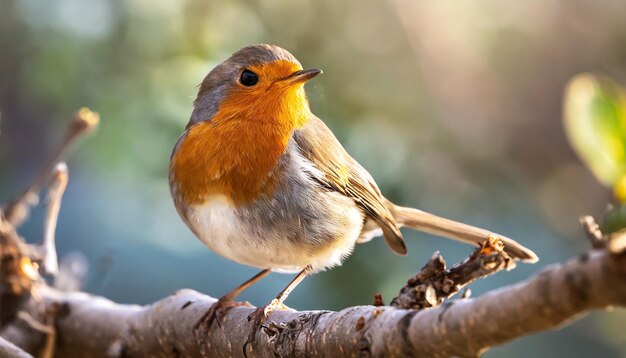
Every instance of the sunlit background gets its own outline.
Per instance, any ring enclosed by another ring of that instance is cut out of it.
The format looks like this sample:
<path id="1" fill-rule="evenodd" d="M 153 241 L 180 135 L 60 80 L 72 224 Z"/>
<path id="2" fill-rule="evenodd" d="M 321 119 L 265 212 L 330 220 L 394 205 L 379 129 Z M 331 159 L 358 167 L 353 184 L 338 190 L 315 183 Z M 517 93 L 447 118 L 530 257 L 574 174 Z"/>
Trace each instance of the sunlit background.
<path id="1" fill-rule="evenodd" d="M 575 156 L 567 143 L 562 126 L 562 93 L 568 78 L 582 71 L 600 71 L 626 84 L 626 6 L 623 2 L 545 1 L 506 2 L 496 1 L 316 1 L 90 0 L 74 1 L 0 0 L 0 110 L 3 116 L 0 143 L 0 202 L 5 202 L 21 190 L 63 135 L 65 125 L 75 110 L 85 105 L 100 113 L 102 122 L 98 132 L 83 142 L 69 162 L 70 182 L 62 208 L 57 237 L 60 257 L 77 250 L 85 255 L 90 265 L 84 289 L 120 302 L 147 304 L 184 287 L 219 296 L 256 272 L 222 258 L 206 249 L 181 222 L 171 202 L 166 177 L 170 151 L 188 120 L 198 84 L 212 67 L 246 44 L 275 43 L 291 51 L 306 68 L 321 67 L 325 73 L 306 86 L 313 111 L 328 124 L 345 146 L 375 177 L 384 193 L 394 201 L 501 232 L 522 242 L 537 252 L 542 261 L 472 284 L 474 295 L 523 279 L 551 263 L 558 262 L 589 249 L 576 220 L 580 214 L 600 215 L 610 196 Z M 358 247 L 342 267 L 307 278 L 286 303 L 296 309 L 335 309 L 373 302 L 374 293 L 381 292 L 387 302 L 432 253 L 439 249 L 450 264 L 468 255 L 471 247 L 422 234 L 406 232 L 409 257 L 396 257 L 380 239 Z M 562 330 L 530 336 L 490 351 L 486 357 L 626 356 L 625 311 L 617 311 L 596 313 Z M 274 273 L 241 297 L 258 305 L 270 300 L 292 277 Z M 21 232 L 30 242 L 41 239 L 43 210 L 39 207 Z"/>

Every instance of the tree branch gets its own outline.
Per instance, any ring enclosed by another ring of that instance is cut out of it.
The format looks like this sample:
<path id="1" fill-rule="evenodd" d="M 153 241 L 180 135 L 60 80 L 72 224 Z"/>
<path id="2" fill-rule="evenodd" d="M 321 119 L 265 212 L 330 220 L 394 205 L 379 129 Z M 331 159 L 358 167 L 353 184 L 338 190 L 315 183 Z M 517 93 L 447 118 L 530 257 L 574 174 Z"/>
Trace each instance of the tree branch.
<path id="1" fill-rule="evenodd" d="M 350 307 L 339 312 L 321 311 L 276 311 L 270 314 L 263 329 L 255 331 L 255 342 L 246 345 L 250 331 L 256 328 L 247 319 L 254 307 L 234 307 L 222 319 L 208 328 L 206 336 L 197 337 L 192 330 L 195 323 L 217 300 L 190 290 L 184 290 L 148 306 L 123 305 L 89 294 L 64 292 L 48 287 L 38 272 L 42 262 L 49 271 L 55 271 L 54 230 L 62 194 L 68 179 L 62 166 L 48 188 L 52 201 L 47 218 L 44 254 L 24 242 L 16 230 L 28 214 L 31 203 L 30 196 L 37 196 L 52 167 L 47 164 L 25 192 L 9 205 L 6 216 L 0 211 L 0 355 L 28 356 L 23 350 L 40 357 L 160 357 L 243 356 L 245 345 L 247 357 L 386 356 L 462 356 L 473 357 L 491 347 L 531 333 L 556 327 L 593 309 L 626 305 L 626 230 L 604 235 L 590 216 L 580 220 L 595 250 L 563 264 L 550 266 L 526 281 L 493 291 L 475 299 L 462 299 L 441 304 L 473 280 L 512 267 L 512 262 L 503 250 L 502 241 L 491 237 L 467 259 L 449 269 L 438 253 L 411 279 L 389 306 L 383 306 L 382 296 L 375 297 L 375 306 Z M 97 123 L 97 114 L 82 109 L 77 114 L 64 143 L 53 157 L 55 163 L 78 136 Z M 46 257 L 54 263 L 45 263 Z"/>
<path id="2" fill-rule="evenodd" d="M 49 200 L 47 213 L 44 224 L 44 235 L 41 247 L 41 261 L 43 270 L 46 274 L 55 275 L 58 273 L 58 263 L 55 239 L 55 234 L 62 198 L 68 183 L 68 169 L 66 163 L 62 162 L 57 164 L 52 175 L 52 178 L 49 184 L 48 195 Z"/>
<path id="3" fill-rule="evenodd" d="M 392 300 L 390 306 L 409 309 L 419 309 L 439 306 L 446 299 L 454 295 L 467 285 L 477 279 L 491 275 L 504 269 L 509 270 L 515 268 L 515 263 L 504 250 L 504 243 L 494 236 L 484 241 L 467 259 L 447 270 L 446 263 L 442 256 L 437 251 L 414 277 L 410 278 L 405 286 L 400 290 L 400 294 Z"/>
<path id="4" fill-rule="evenodd" d="M 556 327 L 593 309 L 626 305 L 626 255 L 613 255 L 605 251 L 594 251 L 562 264 L 551 266 L 526 281 L 490 292 L 478 298 L 457 300 L 439 307 L 416 311 L 390 307 L 356 306 L 338 312 L 320 311 L 280 311 L 270 314 L 267 327 L 257 333 L 255 342 L 247 353 L 249 357 L 297 356 L 454 356 L 473 357 L 491 347 L 528 334 Z M 105 299 L 81 293 L 63 293 L 41 286 L 39 294 L 47 305 L 56 304 L 63 308 L 55 321 L 58 338 L 56 355 L 65 357 L 158 356 L 202 357 L 201 350 L 194 337 L 192 328 L 196 321 L 216 300 L 190 290 L 183 290 L 150 306 L 119 305 Z M 246 318 L 254 308 L 238 307 L 230 310 L 219 325 L 213 324 L 206 338 L 205 356 L 240 356 L 251 326 Z M 28 337 L 35 333 L 23 324 L 20 332 Z"/>
<path id="5" fill-rule="evenodd" d="M 1 337 L 0 338 L 0 357 L 26 358 L 32 358 L 32 356 L 10 342 Z"/>

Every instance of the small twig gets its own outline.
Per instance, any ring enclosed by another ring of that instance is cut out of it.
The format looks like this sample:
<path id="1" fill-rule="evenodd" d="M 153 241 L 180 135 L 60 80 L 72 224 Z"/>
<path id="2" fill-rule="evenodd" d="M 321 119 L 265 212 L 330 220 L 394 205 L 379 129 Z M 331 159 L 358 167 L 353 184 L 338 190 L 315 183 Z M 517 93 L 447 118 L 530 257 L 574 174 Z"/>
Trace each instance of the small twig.
<path id="1" fill-rule="evenodd" d="M 51 180 L 48 187 L 48 208 L 44 226 L 44 236 L 41 248 L 42 268 L 46 274 L 56 275 L 58 272 L 58 264 L 55 240 L 55 234 L 62 198 L 68 183 L 68 172 L 67 165 L 62 162 L 56 166 Z"/>
<path id="2" fill-rule="evenodd" d="M 465 260 L 449 269 L 446 269 L 446 264 L 439 252 L 435 252 L 432 257 L 416 275 L 408 280 L 407 285 L 401 289 L 399 295 L 392 300 L 390 306 L 409 309 L 419 309 L 438 306 L 446 299 L 460 291 L 463 287 L 477 279 L 488 276 L 504 269 L 510 270 L 516 266 L 513 261 L 503 250 L 505 245 L 495 237 L 490 237 Z"/>
<path id="3" fill-rule="evenodd" d="M 374 298 L 374 302 L 373 305 L 377 307 L 385 306 L 383 298 L 381 293 L 377 293 Z"/>
<path id="4" fill-rule="evenodd" d="M 46 335 L 46 339 L 43 348 L 41 352 L 41 358 L 53 358 L 56 350 L 57 334 L 55 323 L 60 314 L 67 308 L 67 306 L 59 303 L 53 303 L 47 307 L 45 314 L 45 322 L 46 326 L 50 328 Z"/>
<path id="5" fill-rule="evenodd" d="M 50 358 L 54 357 L 56 345 L 57 331 L 56 333 L 55 323 L 56 319 L 66 306 L 54 302 L 46 306 L 43 316 L 43 323 L 38 320 L 29 313 L 24 311 L 18 312 L 17 317 L 28 325 L 32 329 L 44 335 L 45 339 L 44 343 L 39 355 L 40 358 Z"/>
<path id="6" fill-rule="evenodd" d="M 579 219 L 580 225 L 581 225 L 586 236 L 594 249 L 600 249 L 605 247 L 607 241 L 599 226 L 593 217 L 588 215 L 586 216 L 581 216 Z"/>
<path id="7" fill-rule="evenodd" d="M 626 228 L 615 232 L 604 234 L 592 216 L 581 216 L 579 220 L 584 232 L 594 249 L 602 249 L 606 248 L 611 254 L 620 254 L 626 252 Z"/>
<path id="8" fill-rule="evenodd" d="M 13 200 L 8 206 L 5 211 L 5 218 L 17 228 L 25 220 L 29 213 L 31 206 L 36 205 L 39 199 L 38 194 L 41 188 L 51 175 L 57 163 L 64 158 L 74 142 L 83 135 L 93 130 L 99 122 L 99 115 L 86 108 L 83 108 L 76 112 L 73 119 L 70 123 L 64 140 L 58 148 L 53 153 L 51 157 L 42 168 L 39 173 L 35 178 L 27 187 L 24 192 Z"/>
<path id="9" fill-rule="evenodd" d="M 53 332 L 53 328 L 47 325 L 40 322 L 27 312 L 23 311 L 19 311 L 17 315 L 18 318 L 24 322 L 31 328 L 37 331 L 42 333 L 49 334 Z"/>

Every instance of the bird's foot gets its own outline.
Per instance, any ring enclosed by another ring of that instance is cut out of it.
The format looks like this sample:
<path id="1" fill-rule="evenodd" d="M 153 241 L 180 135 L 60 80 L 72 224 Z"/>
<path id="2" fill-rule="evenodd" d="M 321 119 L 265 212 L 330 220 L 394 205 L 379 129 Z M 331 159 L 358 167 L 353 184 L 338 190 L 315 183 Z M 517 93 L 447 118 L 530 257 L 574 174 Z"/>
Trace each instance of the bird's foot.
<path id="1" fill-rule="evenodd" d="M 224 299 L 220 298 L 210 307 L 197 322 L 194 326 L 194 330 L 197 330 L 202 327 L 210 328 L 210 327 L 214 321 L 217 322 L 218 326 L 221 326 L 221 321 L 224 317 L 229 309 L 234 307 L 247 306 L 252 306 L 247 302 L 238 302 L 228 299 Z"/>
<path id="2" fill-rule="evenodd" d="M 264 319 L 268 317 L 270 313 L 276 310 L 292 310 L 287 306 L 279 299 L 276 298 L 267 304 L 259 307 L 248 316 L 248 321 L 256 320 L 255 321 L 256 324 L 257 320 L 260 325 Z"/>
<path id="3" fill-rule="evenodd" d="M 258 330 L 262 327 L 265 320 L 269 315 L 272 312 L 276 310 L 292 310 L 287 306 L 279 299 L 276 298 L 267 304 L 259 307 L 251 313 L 248 317 L 248 322 L 252 321 L 253 323 L 247 340 L 243 347 L 244 356 L 247 356 L 248 347 L 254 343 Z"/>
<path id="4" fill-rule="evenodd" d="M 222 320 L 230 308 L 244 306 L 252 306 L 247 302 L 237 302 L 230 299 L 220 298 L 210 307 L 196 323 L 193 328 L 196 337 L 200 344 L 204 345 L 209 330 L 214 320 L 220 327 Z"/>

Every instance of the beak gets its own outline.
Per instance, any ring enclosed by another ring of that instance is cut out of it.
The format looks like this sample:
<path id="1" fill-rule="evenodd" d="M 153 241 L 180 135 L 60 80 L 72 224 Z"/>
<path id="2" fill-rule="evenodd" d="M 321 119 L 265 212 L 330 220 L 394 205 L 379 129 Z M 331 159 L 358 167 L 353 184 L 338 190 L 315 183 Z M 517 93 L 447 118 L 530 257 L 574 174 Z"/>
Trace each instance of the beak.
<path id="1" fill-rule="evenodd" d="M 323 72 L 321 69 L 310 69 L 306 70 L 302 70 L 295 72 L 287 77 L 281 80 L 281 82 L 284 82 L 289 85 L 306 82 L 312 79 Z"/>

